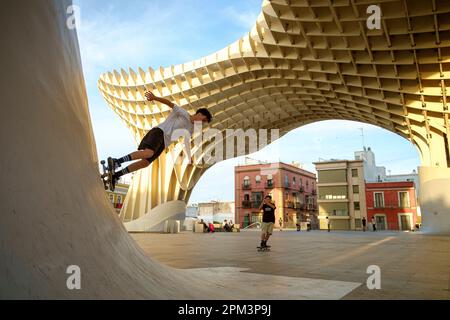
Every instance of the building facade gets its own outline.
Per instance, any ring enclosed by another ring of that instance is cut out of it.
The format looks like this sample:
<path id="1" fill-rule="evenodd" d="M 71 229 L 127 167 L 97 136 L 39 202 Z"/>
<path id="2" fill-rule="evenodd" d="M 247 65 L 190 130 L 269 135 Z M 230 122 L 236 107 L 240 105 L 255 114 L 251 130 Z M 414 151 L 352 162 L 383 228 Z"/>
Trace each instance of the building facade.
<path id="1" fill-rule="evenodd" d="M 119 215 L 121 209 L 122 209 L 129 187 L 129 184 L 119 183 L 117 184 L 116 184 L 114 192 L 110 191 L 109 188 L 106 192 L 109 199 L 116 211 Z"/>
<path id="2" fill-rule="evenodd" d="M 235 203 L 231 201 L 213 201 L 207 202 L 198 203 L 198 218 L 203 219 L 208 222 L 215 223 L 221 223 L 225 220 L 230 221 L 230 220 L 235 221 Z"/>
<path id="3" fill-rule="evenodd" d="M 253 223 L 262 221 L 262 214 L 258 209 L 265 195 L 271 195 L 274 202 L 277 208 L 275 212 L 276 216 L 275 226 L 279 228 L 279 222 L 281 217 L 283 227 L 287 227 L 292 228 L 299 224 L 310 222 L 312 228 L 318 227 L 317 212 L 316 174 L 302 169 L 298 166 L 278 162 L 276 163 L 261 163 L 237 166 L 235 168 L 235 219 L 243 228 Z"/>
<path id="4" fill-rule="evenodd" d="M 366 184 L 367 212 L 369 223 L 374 216 L 376 222 L 377 230 L 399 230 L 401 231 L 414 230 L 417 222 L 418 224 L 417 213 L 417 206 L 415 194 L 415 186 L 413 181 L 403 181 L 401 182 L 393 182 L 371 183 Z"/>
<path id="5" fill-rule="evenodd" d="M 364 147 L 362 151 L 358 151 L 354 152 L 355 160 L 362 160 L 364 169 L 364 177 L 366 182 L 383 182 L 386 178 L 386 168 L 383 166 L 377 166 L 376 164 L 375 153 L 369 148 Z"/>
<path id="6" fill-rule="evenodd" d="M 351 161 L 347 160 L 332 160 L 314 163 L 318 174 L 318 198 L 320 229 L 328 229 L 328 219 L 331 225 L 331 229 L 338 230 L 362 230 L 362 218 L 367 217 L 363 160 L 357 160 Z"/>

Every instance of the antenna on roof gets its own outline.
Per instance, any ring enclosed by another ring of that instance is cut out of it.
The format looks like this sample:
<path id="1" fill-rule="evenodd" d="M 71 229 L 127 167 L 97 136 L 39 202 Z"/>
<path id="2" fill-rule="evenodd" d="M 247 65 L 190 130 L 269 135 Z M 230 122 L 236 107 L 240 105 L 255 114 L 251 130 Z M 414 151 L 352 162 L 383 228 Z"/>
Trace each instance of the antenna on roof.
<path id="1" fill-rule="evenodd" d="M 360 131 L 361 129 L 361 132 L 362 142 L 364 152 L 366 150 L 365 145 L 364 130 L 363 128 L 359 128 Z"/>

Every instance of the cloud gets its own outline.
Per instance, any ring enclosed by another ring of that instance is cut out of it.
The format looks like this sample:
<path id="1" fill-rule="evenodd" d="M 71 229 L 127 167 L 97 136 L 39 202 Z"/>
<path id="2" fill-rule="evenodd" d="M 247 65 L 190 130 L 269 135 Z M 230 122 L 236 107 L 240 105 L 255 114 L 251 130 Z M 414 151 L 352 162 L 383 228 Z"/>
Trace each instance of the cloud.
<path id="1" fill-rule="evenodd" d="M 239 26 L 249 30 L 248 31 L 253 27 L 257 19 L 259 13 L 255 13 L 254 10 L 250 10 L 238 11 L 235 7 L 231 6 L 227 7 L 224 11 L 225 15 L 229 17 L 233 23 L 234 23 L 238 26 Z"/>

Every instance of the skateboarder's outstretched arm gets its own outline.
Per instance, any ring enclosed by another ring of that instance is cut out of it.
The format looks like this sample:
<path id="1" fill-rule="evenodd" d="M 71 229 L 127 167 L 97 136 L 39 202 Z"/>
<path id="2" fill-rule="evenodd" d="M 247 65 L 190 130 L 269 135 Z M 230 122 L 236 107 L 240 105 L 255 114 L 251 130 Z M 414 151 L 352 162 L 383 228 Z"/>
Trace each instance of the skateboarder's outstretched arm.
<path id="1" fill-rule="evenodd" d="M 166 105 L 172 108 L 174 107 L 174 103 L 166 99 L 159 97 L 155 96 L 152 92 L 148 91 L 145 94 L 146 99 L 149 101 L 157 101 Z"/>

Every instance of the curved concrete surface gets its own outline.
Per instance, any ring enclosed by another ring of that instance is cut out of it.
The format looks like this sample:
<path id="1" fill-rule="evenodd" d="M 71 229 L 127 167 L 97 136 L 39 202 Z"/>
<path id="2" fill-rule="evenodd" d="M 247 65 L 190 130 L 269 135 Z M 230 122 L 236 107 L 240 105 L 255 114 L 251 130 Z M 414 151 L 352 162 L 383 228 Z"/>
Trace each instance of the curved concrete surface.
<path id="1" fill-rule="evenodd" d="M 0 204 L 0 298 L 191 298 L 211 296 L 204 291 L 204 284 L 196 287 L 196 276 L 162 266 L 157 262 L 148 258 L 127 233 L 108 201 L 99 178 L 95 145 L 89 115 L 76 32 L 66 27 L 66 9 L 72 2 L 64 0 L 27 1 L 10 0 L 3 4 L 0 12 L 2 48 L 0 55 L 2 70 L 0 77 L 0 92 L 2 108 L 0 173 L 3 188 Z M 81 290 L 68 290 L 66 270 L 71 264 L 81 267 Z"/>
<path id="2" fill-rule="evenodd" d="M 225 268 L 181 270 L 167 267 L 148 257 L 129 235 L 108 200 L 99 177 L 97 155 L 90 121 L 76 33 L 66 27 L 66 9 L 70 4 L 70 0 L 50 0 L 42 1 L 10 0 L 0 10 L 2 48 L 0 58 L 3 64 L 0 76 L 0 94 L 2 107 L 0 172 L 3 189 L 0 204 L 0 299 L 260 299 L 312 299 L 316 298 L 339 299 L 361 284 L 351 282 L 271 276 L 241 272 L 246 270 Z M 74 265 L 80 268 L 81 290 L 68 290 L 67 283 L 71 274 L 67 274 L 68 267 Z M 269 280 L 274 286 L 266 286 Z"/>
<path id="3" fill-rule="evenodd" d="M 173 220 L 184 220 L 186 211 L 186 203 L 183 201 L 173 201 L 164 203 L 156 207 L 141 217 L 132 221 L 123 223 L 129 232 L 152 232 L 163 231 L 165 221 L 170 219 Z"/>
<path id="4" fill-rule="evenodd" d="M 89 115 L 76 32 L 66 27 L 66 9 L 70 4 L 70 0 L 50 0 L 42 1 L 8 0 L 0 12 L 2 48 L 0 55 L 2 66 L 0 77 L 0 94 L 2 110 L 0 138 L 2 153 L 0 159 L 0 174 L 3 188 L 0 204 L 0 299 L 49 299 L 112 298 L 192 299 L 203 298 L 262 299 L 266 298 L 293 299 L 308 299 L 313 298 L 338 299 L 358 287 L 359 283 L 338 281 L 271 276 L 245 273 L 235 269 L 178 270 L 164 266 L 147 256 L 128 234 L 109 202 L 99 178 L 98 163 Z M 81 271 L 81 290 L 69 290 L 67 268 L 73 265 L 79 266 Z"/>

